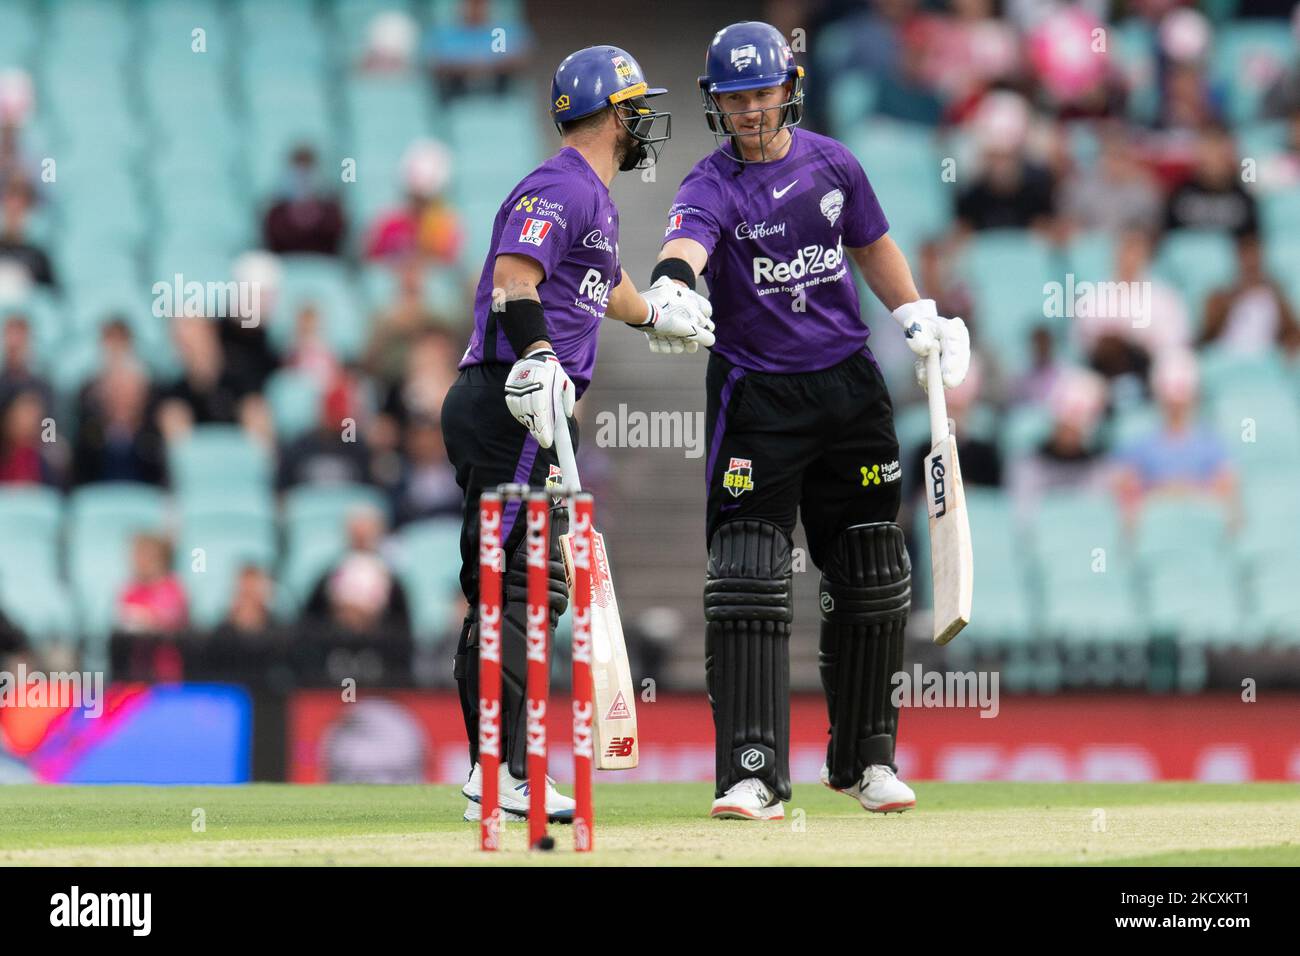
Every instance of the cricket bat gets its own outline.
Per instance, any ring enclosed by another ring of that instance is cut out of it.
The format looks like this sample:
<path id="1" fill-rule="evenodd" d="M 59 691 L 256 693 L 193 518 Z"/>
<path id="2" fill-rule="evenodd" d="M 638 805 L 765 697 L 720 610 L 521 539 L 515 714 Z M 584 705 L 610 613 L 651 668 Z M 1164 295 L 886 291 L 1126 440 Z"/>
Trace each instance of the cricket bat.
<path id="1" fill-rule="evenodd" d="M 973 586 L 973 561 L 971 536 L 955 437 L 947 414 L 943 383 L 941 378 L 939 354 L 937 349 L 927 356 L 926 370 L 932 446 L 924 465 L 933 588 L 933 642 L 942 646 L 953 639 L 970 621 Z"/>
<path id="2" fill-rule="evenodd" d="M 599 770 L 620 770 L 636 768 L 640 759 L 635 701 L 636 697 L 605 543 L 602 533 L 592 529 L 591 590 L 592 673 L 595 703 L 594 721 L 595 767 Z M 566 418 L 556 395 L 555 445 L 560 462 L 562 487 L 565 492 L 577 492 L 581 486 Z M 560 545 L 568 587 L 573 590 L 574 574 L 571 533 L 560 536 Z M 570 498 L 570 527 L 576 526 Z"/>

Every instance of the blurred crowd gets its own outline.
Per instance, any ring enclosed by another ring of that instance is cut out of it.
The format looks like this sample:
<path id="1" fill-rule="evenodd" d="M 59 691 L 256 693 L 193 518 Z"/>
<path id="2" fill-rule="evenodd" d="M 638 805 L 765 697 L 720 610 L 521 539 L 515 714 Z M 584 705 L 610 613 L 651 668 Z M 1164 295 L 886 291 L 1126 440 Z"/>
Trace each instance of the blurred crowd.
<path id="1" fill-rule="evenodd" d="M 961 434 L 965 482 L 1008 490 L 1022 516 L 1052 490 L 1096 488 L 1113 492 L 1131 521 L 1153 492 L 1190 492 L 1211 497 L 1236 517 L 1240 484 L 1231 432 L 1210 426 L 1200 366 L 1293 370 L 1300 355 L 1294 221 L 1282 215 L 1300 204 L 1300 9 L 1289 3 L 1082 2 L 873 0 L 769 5 L 769 11 L 788 31 L 813 22 L 810 48 L 822 82 L 811 84 L 814 117 L 850 142 L 884 139 L 892 129 L 923 130 L 952 165 L 947 214 L 909 249 L 922 293 L 937 300 L 941 314 L 966 317 L 977 351 L 970 379 L 948 399 Z M 998 284 L 962 262 L 1011 239 L 1024 252 L 1046 249 L 1051 267 L 1039 274 L 1031 257 L 1004 261 L 1023 270 L 1030 294 L 1011 300 L 986 293 Z M 1132 296 L 1075 300 L 1068 316 L 1051 313 L 1045 280 L 1132 289 Z M 1027 443 L 1007 434 L 1032 408 L 1044 424 Z M 917 215 L 891 191 L 881 194 L 896 228 Z M 1023 310 L 1036 294 L 1045 305 L 1042 314 L 998 315 L 994 309 Z M 1097 249 L 1086 272 L 1073 267 L 1073 249 Z M 991 410 L 997 415 L 992 428 L 975 419 Z M 908 452 L 917 466 L 925 453 L 920 444 Z M 919 493 L 921 470 L 909 470 Z"/>
<path id="2" fill-rule="evenodd" d="M 273 629 L 285 610 L 356 635 L 410 630 L 404 587 L 391 556 L 394 534 L 425 521 L 459 523 L 462 502 L 444 450 L 439 417 L 468 328 L 470 295 L 477 272 L 450 189 L 460 157 L 436 138 L 412 137 L 397 168 L 386 173 L 394 201 L 361 221 L 353 219 L 335 159 L 322 161 L 321 144 L 305 139 L 286 148 L 276 185 L 254 203 L 258 246 L 237 256 L 227 274 L 185 277 L 239 283 L 241 292 L 214 309 L 210 299 L 154 301 L 154 317 L 109 312 L 93 317 L 83 334 L 98 338 L 83 375 L 58 374 L 59 357 L 40 347 L 63 330 L 48 327 L 45 310 L 29 308 L 33 288 L 56 311 L 63 307 L 60 269 L 78 269 L 76 260 L 55 266 L 49 228 L 28 228 L 59 219 L 60 188 L 42 177 L 41 152 L 27 141 L 44 92 L 25 68 L 0 69 L 0 214 L 0 462 L 0 486 L 44 486 L 68 493 L 107 483 L 132 483 L 180 493 L 170 469 L 177 448 L 204 426 L 233 425 L 273 459 L 273 491 L 280 497 L 305 486 L 360 486 L 381 492 L 381 504 L 342 509 L 347 546 L 296 607 L 277 596 L 279 566 L 252 560 L 238 568 L 219 631 L 251 636 Z M 515 5 L 505 18 L 485 0 L 463 0 L 417 19 L 415 6 L 376 4 L 351 69 L 359 80 L 423 82 L 441 110 L 462 97 L 511 95 L 532 49 L 532 38 Z M 193 629 L 185 573 L 190 556 L 177 551 L 176 535 L 151 529 L 131 538 L 126 581 L 116 597 L 112 626 L 123 633 L 171 634 Z M 356 355 L 343 355 L 327 327 L 331 302 L 284 291 L 289 277 L 323 266 L 333 275 L 359 276 L 383 290 L 365 315 L 346 319 L 364 330 Z M 307 411 L 284 411 L 282 380 L 307 397 Z M 141 322 L 155 322 L 162 335 L 142 342 Z M 459 620 L 453 608 L 446 630 Z"/>

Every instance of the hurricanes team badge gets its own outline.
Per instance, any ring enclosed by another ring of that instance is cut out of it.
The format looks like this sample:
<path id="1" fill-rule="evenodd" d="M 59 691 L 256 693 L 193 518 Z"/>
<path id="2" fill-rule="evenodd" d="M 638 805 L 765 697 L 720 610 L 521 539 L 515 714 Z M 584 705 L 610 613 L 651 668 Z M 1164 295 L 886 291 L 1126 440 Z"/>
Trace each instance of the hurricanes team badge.
<path id="1" fill-rule="evenodd" d="M 820 201 L 820 210 L 833 227 L 841 213 L 844 200 L 842 192 L 837 189 L 832 189 L 823 196 Z"/>
<path id="2" fill-rule="evenodd" d="M 730 459 L 729 466 L 724 476 L 724 488 L 734 497 L 738 497 L 743 493 L 754 488 L 752 473 L 752 460 L 734 457 Z"/>

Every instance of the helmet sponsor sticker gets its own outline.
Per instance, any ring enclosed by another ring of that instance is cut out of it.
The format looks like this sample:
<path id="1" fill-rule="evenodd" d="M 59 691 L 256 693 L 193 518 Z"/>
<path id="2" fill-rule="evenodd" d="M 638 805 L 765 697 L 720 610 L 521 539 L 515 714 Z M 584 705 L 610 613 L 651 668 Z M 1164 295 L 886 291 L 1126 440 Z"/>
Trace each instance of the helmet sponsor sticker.
<path id="1" fill-rule="evenodd" d="M 738 70 L 744 70 L 754 63 L 758 58 L 758 53 L 754 44 L 747 44 L 733 49 L 730 52 L 731 65 Z"/>

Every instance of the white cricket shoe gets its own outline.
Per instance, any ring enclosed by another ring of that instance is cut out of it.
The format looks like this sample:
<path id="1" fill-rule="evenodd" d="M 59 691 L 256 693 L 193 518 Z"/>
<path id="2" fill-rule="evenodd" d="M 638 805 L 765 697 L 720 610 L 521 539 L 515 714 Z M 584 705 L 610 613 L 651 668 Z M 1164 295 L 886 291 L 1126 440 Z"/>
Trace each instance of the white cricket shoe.
<path id="1" fill-rule="evenodd" d="M 872 764 L 867 767 L 859 781 L 852 786 L 837 791 L 856 799 L 867 811 L 879 813 L 901 812 L 914 808 L 916 803 L 914 791 L 899 779 L 888 765 Z M 821 782 L 831 789 L 828 766 L 824 765 L 821 772 Z"/>
<path id="2" fill-rule="evenodd" d="M 527 820 L 529 806 L 529 792 L 528 781 L 512 777 L 507 764 L 502 763 L 499 768 L 498 800 L 504 822 Z M 555 787 L 553 778 L 547 776 L 546 801 L 548 821 L 559 823 L 572 823 L 576 803 L 573 799 L 559 792 Z M 462 793 L 469 801 L 463 819 L 467 821 L 477 821 L 481 819 L 482 778 L 480 765 L 475 763 L 467 783 L 462 789 Z"/>
<path id="3" fill-rule="evenodd" d="M 770 788 L 758 778 L 747 778 L 731 787 L 723 796 L 714 800 L 711 811 L 711 817 L 722 819 L 767 820 L 779 821 L 784 819 L 783 805 Z"/>

